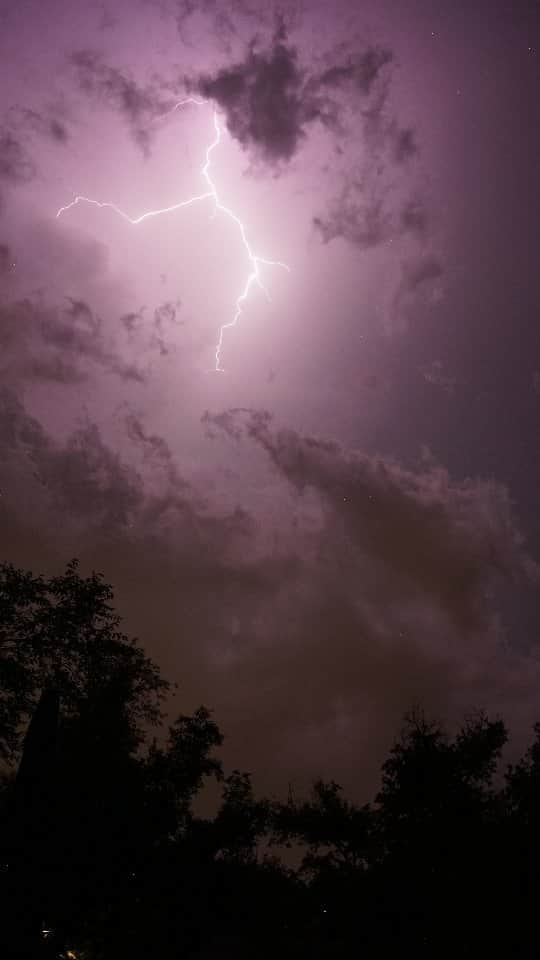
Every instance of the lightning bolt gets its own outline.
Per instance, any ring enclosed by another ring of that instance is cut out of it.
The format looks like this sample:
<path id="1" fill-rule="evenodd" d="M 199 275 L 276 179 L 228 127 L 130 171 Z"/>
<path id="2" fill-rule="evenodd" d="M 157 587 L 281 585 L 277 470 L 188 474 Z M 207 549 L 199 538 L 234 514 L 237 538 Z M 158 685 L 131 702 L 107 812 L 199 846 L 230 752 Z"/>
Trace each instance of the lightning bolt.
<path id="1" fill-rule="evenodd" d="M 225 331 L 236 326 L 243 312 L 243 306 L 254 284 L 258 285 L 269 300 L 270 298 L 261 278 L 261 266 L 280 267 L 290 272 L 288 265 L 280 261 L 273 261 L 255 254 L 252 250 L 247 238 L 245 226 L 239 216 L 221 202 L 217 188 L 210 174 L 212 154 L 221 142 L 221 130 L 217 112 L 214 108 L 213 115 L 214 138 L 207 148 L 205 154 L 205 161 L 201 169 L 201 175 L 208 188 L 205 192 L 163 208 L 147 211 L 136 217 L 131 217 L 114 203 L 100 201 L 80 195 L 75 196 L 71 202 L 59 208 L 56 214 L 57 219 L 80 203 L 111 209 L 119 216 L 132 225 L 137 225 L 151 218 L 178 211 L 184 208 L 209 199 L 214 202 L 214 213 L 219 212 L 231 220 L 237 228 L 250 266 L 250 270 L 243 287 L 235 302 L 234 312 L 231 319 L 220 325 L 214 355 L 215 363 L 214 372 L 224 372 L 221 360 Z M 208 101 L 189 97 L 176 103 L 164 116 L 172 113 L 187 104 L 205 105 Z"/>

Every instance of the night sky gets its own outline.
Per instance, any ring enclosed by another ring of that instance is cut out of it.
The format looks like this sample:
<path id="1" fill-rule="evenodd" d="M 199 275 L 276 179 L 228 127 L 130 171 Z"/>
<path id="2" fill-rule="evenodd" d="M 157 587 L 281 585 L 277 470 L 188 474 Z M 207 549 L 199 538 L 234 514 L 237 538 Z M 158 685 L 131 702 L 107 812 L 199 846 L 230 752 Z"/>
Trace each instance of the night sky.
<path id="1" fill-rule="evenodd" d="M 539 171 L 540 5 L 532 0 L 394 0 L 264 3 L 254 0 L 115 0 L 111 2 L 1 0 L 0 22 L 0 557 L 39 572 L 59 572 L 73 555 L 113 583 L 124 624 L 179 686 L 174 710 L 209 704 L 226 737 L 225 758 L 252 772 L 258 789 L 282 791 L 320 775 L 338 780 L 358 799 L 370 792 L 405 711 L 418 703 L 449 725 L 476 707 L 505 716 L 518 751 L 539 715 L 540 369 Z"/>

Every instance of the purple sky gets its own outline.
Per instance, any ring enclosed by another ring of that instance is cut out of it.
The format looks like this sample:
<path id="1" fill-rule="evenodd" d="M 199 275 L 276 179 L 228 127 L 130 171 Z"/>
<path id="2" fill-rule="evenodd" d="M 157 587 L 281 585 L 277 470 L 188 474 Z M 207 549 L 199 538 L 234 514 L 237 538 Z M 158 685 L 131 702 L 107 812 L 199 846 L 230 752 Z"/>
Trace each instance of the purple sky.
<path id="1" fill-rule="evenodd" d="M 2 558 L 48 573 L 75 555 L 112 581 L 125 622 L 178 685 L 177 709 L 208 703 L 227 736 L 226 759 L 253 772 L 259 788 L 280 791 L 320 774 L 337 779 L 360 798 L 375 785 L 378 768 L 406 710 L 418 702 L 449 723 L 476 706 L 505 714 L 519 747 L 538 711 L 538 626 L 540 359 L 537 182 L 540 148 L 536 96 L 540 81 L 539 11 L 532 2 L 402 0 L 260 3 L 256 0 L 136 0 L 108 3 L 0 3 L 0 548 Z M 213 371 L 216 342 L 252 269 L 237 223 L 209 198 L 132 226 L 112 209 L 80 203 L 55 216 L 78 195 L 117 205 L 132 219 L 209 191 L 203 173 L 206 152 L 215 137 L 213 110 L 222 134 L 208 168 L 221 204 L 241 220 L 251 252 L 291 268 L 258 264 L 265 292 L 253 283 L 236 326 L 224 332 L 220 374 Z M 208 101 L 171 108 L 187 96 Z"/>

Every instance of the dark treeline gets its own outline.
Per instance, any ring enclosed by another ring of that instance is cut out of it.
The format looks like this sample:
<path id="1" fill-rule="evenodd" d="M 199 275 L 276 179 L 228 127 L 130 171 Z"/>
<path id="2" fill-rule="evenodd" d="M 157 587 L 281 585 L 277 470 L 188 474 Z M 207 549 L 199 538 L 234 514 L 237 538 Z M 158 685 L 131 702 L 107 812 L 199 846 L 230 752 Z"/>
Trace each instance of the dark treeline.
<path id="1" fill-rule="evenodd" d="M 0 881 L 2 957 L 124 958 L 383 957 L 540 957 L 539 923 L 536 914 L 540 893 L 540 730 L 523 760 L 493 781 L 508 734 L 503 721 L 480 714 L 468 719 L 453 739 L 419 711 L 409 717 L 382 768 L 381 787 L 372 804 L 359 806 L 347 801 L 336 782 L 317 781 L 309 798 L 283 801 L 255 798 L 248 773 L 224 771 L 218 755 L 223 736 L 207 708 L 182 716 L 164 733 L 162 709 L 169 687 L 137 643 L 120 632 L 110 587 L 98 576 L 82 577 L 74 561 L 61 577 L 44 579 L 6 565 L 0 566 L 0 754 L 2 759 Z M 194 800 L 211 778 L 221 783 L 220 805 L 212 818 L 195 814 Z M 287 846 L 298 851 L 293 870 Z"/>

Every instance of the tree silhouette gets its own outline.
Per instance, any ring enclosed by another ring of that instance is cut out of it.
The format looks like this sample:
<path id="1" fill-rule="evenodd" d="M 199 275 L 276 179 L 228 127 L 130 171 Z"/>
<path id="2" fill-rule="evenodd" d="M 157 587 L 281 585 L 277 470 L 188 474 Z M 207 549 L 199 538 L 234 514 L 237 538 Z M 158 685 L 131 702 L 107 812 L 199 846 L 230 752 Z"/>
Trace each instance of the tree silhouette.
<path id="1" fill-rule="evenodd" d="M 255 799 L 250 774 L 234 770 L 224 781 L 224 786 L 221 805 L 213 822 L 213 832 L 216 856 L 226 860 L 244 864 L 256 863 L 258 842 L 267 835 L 270 827 L 271 815 L 271 807 L 267 801 Z"/>
<path id="2" fill-rule="evenodd" d="M 485 935 L 479 945 L 477 938 L 489 901 L 493 875 L 489 868 L 492 861 L 492 825 L 496 807 L 492 780 L 507 734 L 502 720 L 491 721 L 481 713 L 468 719 L 452 742 L 438 724 L 427 720 L 421 711 L 407 717 L 400 739 L 396 742 L 382 768 L 382 787 L 376 799 L 381 845 L 381 859 L 375 875 L 390 942 L 406 940 L 418 951 L 428 955 L 431 950 L 444 957 L 458 950 L 474 950 L 485 946 Z"/>
<path id="3" fill-rule="evenodd" d="M 0 757 L 11 761 L 18 755 L 25 726 L 43 690 L 50 688 L 58 691 L 61 697 L 63 713 L 79 714 L 94 698 L 103 698 L 103 688 L 115 689 L 123 704 L 128 732 L 134 747 L 144 740 L 146 724 L 158 723 L 161 718 L 160 705 L 168 687 L 156 664 L 146 657 L 137 643 L 119 631 L 120 619 L 111 606 L 113 591 L 100 575 L 80 576 L 77 561 L 73 560 L 61 576 L 46 579 L 6 564 L 0 564 Z"/>
<path id="4" fill-rule="evenodd" d="M 1 957 L 108 958 L 165 956 L 210 960 L 309 956 L 312 960 L 372 956 L 531 958 L 539 956 L 536 913 L 540 884 L 540 723 L 524 759 L 509 768 L 497 788 L 494 783 L 507 733 L 504 721 L 478 713 L 468 717 L 454 736 L 417 709 L 408 716 L 382 767 L 380 788 L 372 804 L 355 805 L 335 781 L 316 780 L 307 799 L 258 799 L 249 774 L 236 770 L 226 774 L 218 753 L 224 738 L 210 711 L 201 705 L 192 715 L 181 714 L 164 732 L 163 699 L 169 687 L 137 642 L 122 634 L 110 587 L 97 574 L 82 578 L 74 560 L 61 576 L 45 579 L 3 564 L 0 568 L 0 742 L 4 766 L 0 803 L 0 900 L 5 912 L 0 928 Z M 212 817 L 197 814 L 197 799 L 212 780 L 222 792 Z M 291 847 L 300 855 L 291 866 Z"/>
<path id="5" fill-rule="evenodd" d="M 301 868 L 306 874 L 316 874 L 324 871 L 340 869 L 361 870 L 367 866 L 371 848 L 372 812 L 369 806 L 358 808 L 344 798 L 342 789 L 335 781 L 325 782 L 319 779 L 313 786 L 311 798 L 297 805 L 291 797 L 286 804 L 276 806 L 274 823 L 278 840 L 287 843 L 296 841 L 308 848 L 304 855 Z"/>

